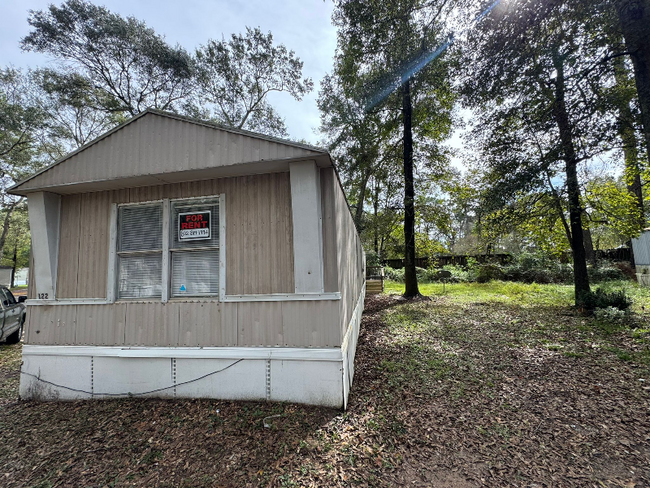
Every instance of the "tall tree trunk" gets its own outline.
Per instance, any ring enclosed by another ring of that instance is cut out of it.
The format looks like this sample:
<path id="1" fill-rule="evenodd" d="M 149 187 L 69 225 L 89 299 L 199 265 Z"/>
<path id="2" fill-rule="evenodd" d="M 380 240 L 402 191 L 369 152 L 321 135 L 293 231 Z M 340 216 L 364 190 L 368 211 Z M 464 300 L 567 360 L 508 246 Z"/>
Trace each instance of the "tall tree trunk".
<path id="1" fill-rule="evenodd" d="M 404 222 L 405 246 L 405 291 L 404 296 L 408 298 L 415 297 L 420 295 L 415 266 L 415 224 L 413 158 L 412 119 L 412 104 L 410 90 L 410 80 L 407 79 L 401 87 L 402 97 L 403 139 L 403 155 L 405 190 L 404 197 L 404 205 L 405 209 Z"/>
<path id="2" fill-rule="evenodd" d="M 627 186 L 628 192 L 634 196 L 639 212 L 639 230 L 643 230 L 646 225 L 645 212 L 639 164 L 639 154 L 635 129 L 635 123 L 634 116 L 630 107 L 631 100 L 627 99 L 622 99 L 618 108 L 617 124 L 618 128 L 618 133 L 623 145 L 625 168 L 625 181 Z M 616 83 L 623 91 L 627 84 L 628 78 L 623 59 L 619 57 L 614 59 L 614 67 Z"/>
<path id="3" fill-rule="evenodd" d="M 590 229 L 588 227 L 583 229 L 583 240 L 585 248 L 585 254 L 587 261 L 591 262 L 593 266 L 596 266 L 596 252 L 595 252 L 592 238 Z"/>
<path id="4" fill-rule="evenodd" d="M 572 128 L 566 107 L 565 96 L 565 85 L 563 59 L 555 58 L 555 65 L 557 75 L 555 86 L 555 99 L 553 105 L 553 113 L 559 132 L 563 156 L 565 162 L 569 212 L 569 221 L 571 232 L 571 243 L 574 265 L 574 278 L 575 300 L 576 306 L 581 304 L 583 294 L 590 291 L 589 280 L 587 271 L 586 258 L 583 236 L 582 215 L 583 211 L 580 200 L 580 191 L 577 170 L 578 159 L 573 140 Z"/>
<path id="5" fill-rule="evenodd" d="M 617 0 L 616 6 L 627 50 L 630 54 L 633 63 L 636 87 L 638 95 L 647 153 L 650 161 L 650 0 Z"/>
<path id="6" fill-rule="evenodd" d="M 364 204 L 367 185 L 371 173 L 370 169 L 366 169 L 362 177 L 362 179 L 357 200 L 357 204 L 354 219 L 356 228 L 358 232 L 361 232 L 361 226 L 364 208 Z"/>
<path id="7" fill-rule="evenodd" d="M 378 210 L 379 206 L 379 184 L 375 178 L 374 185 L 374 197 L 373 204 L 374 226 L 374 249 L 376 254 L 380 256 L 379 237 L 379 231 L 377 223 Z"/>

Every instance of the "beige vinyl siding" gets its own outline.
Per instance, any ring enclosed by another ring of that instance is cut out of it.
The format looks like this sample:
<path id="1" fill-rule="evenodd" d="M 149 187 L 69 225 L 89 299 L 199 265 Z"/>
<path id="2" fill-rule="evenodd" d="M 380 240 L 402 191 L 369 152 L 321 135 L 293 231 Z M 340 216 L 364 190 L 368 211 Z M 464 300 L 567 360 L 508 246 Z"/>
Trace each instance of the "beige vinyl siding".
<path id="1" fill-rule="evenodd" d="M 28 279 L 28 283 L 27 298 L 32 299 L 36 297 L 36 288 L 34 284 L 34 262 L 33 255 L 30 248 L 29 264 Z"/>
<path id="2" fill-rule="evenodd" d="M 61 206 L 59 240 L 59 254 L 58 261 L 56 294 L 58 298 L 77 298 L 77 290 L 79 266 L 79 245 L 81 232 L 85 232 L 85 229 L 82 230 L 80 223 L 81 195 L 69 195 L 61 198 Z M 104 252 L 95 256 L 97 260 L 108 261 L 108 253 Z"/>
<path id="3" fill-rule="evenodd" d="M 338 285 L 342 296 L 340 302 L 341 334 L 344 335 L 361 292 L 365 278 L 365 267 L 363 251 L 360 239 L 358 235 L 343 191 L 335 175 L 331 178 L 334 203 L 334 213 L 336 232 L 336 239 L 338 278 Z M 329 177 L 326 184 L 330 184 Z"/>
<path id="4" fill-rule="evenodd" d="M 75 183 L 117 180 L 124 178 L 145 177 L 195 170 L 233 166 L 241 163 L 307 157 L 323 153 L 318 151 L 208 126 L 154 113 L 148 113 L 67 159 L 21 185 L 20 190 L 27 191 L 31 189 Z"/>
<path id="5" fill-rule="evenodd" d="M 339 347 L 342 339 L 339 323 L 339 301 L 243 302 L 238 303 L 196 302 L 119 302 L 114 304 L 37 306 L 28 307 L 25 342 L 29 344 L 58 345 L 93 345 L 174 347 L 189 346 L 262 346 L 307 347 Z"/>
<path id="6" fill-rule="evenodd" d="M 112 203 L 143 202 L 168 198 L 179 198 L 226 194 L 226 294 L 294 293 L 293 251 L 290 184 L 288 172 L 263 175 L 220 179 L 74 195 L 62 195 L 61 220 L 57 293 L 57 298 L 106 298 L 107 268 L 108 264 L 110 207 Z"/>
<path id="7" fill-rule="evenodd" d="M 322 222 L 323 248 L 323 266 L 324 292 L 334 292 L 339 291 L 338 274 L 337 247 L 337 219 L 335 211 L 335 193 L 338 189 L 338 182 L 333 168 L 324 168 L 320 170 L 321 196 Z"/>

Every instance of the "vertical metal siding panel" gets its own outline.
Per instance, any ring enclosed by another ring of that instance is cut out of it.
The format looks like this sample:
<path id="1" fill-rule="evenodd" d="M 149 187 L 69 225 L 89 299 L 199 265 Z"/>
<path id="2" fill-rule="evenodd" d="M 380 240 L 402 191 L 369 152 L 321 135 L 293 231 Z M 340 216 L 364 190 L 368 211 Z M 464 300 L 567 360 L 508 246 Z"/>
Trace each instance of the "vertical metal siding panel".
<path id="1" fill-rule="evenodd" d="M 361 287 L 360 281 L 364 278 L 359 276 L 359 258 L 360 248 L 356 231 L 342 190 L 336 181 L 334 189 L 337 236 L 337 246 L 339 281 L 339 286 L 342 297 L 340 301 L 340 314 L 342 335 L 344 334 L 353 312 Z"/>
<path id="2" fill-rule="evenodd" d="M 245 156 L 247 140 L 243 135 L 238 134 L 233 138 L 236 142 L 236 153 L 235 162 L 237 163 L 246 162 Z"/>
<path id="3" fill-rule="evenodd" d="M 29 344 L 54 344 L 54 338 L 56 331 L 53 325 L 52 315 L 54 306 L 28 306 L 28 314 L 29 324 L 26 337 L 25 342 Z"/>
<path id="4" fill-rule="evenodd" d="M 265 160 L 314 155 L 311 151 L 275 142 L 268 141 L 153 114 L 142 117 L 42 174 L 24 185 L 24 189 L 75 182 L 107 180 L 132 176 L 174 172 L 195 168 L 224 166 L 261 159 Z"/>
<path id="5" fill-rule="evenodd" d="M 203 180 L 199 182 L 198 189 L 198 194 L 201 196 L 209 196 L 219 194 L 214 192 L 213 191 L 213 181 L 215 180 Z"/>
<path id="6" fill-rule="evenodd" d="M 270 148 L 269 150 L 270 145 L 269 141 L 265 140 L 261 140 L 260 142 L 259 155 L 259 159 L 262 160 L 268 160 L 269 158 Z"/>
<path id="7" fill-rule="evenodd" d="M 230 134 L 226 132 L 220 132 L 219 136 L 220 144 L 219 161 L 219 165 L 225 165 L 229 161 L 230 153 L 229 148 L 230 150 Z"/>
<path id="8" fill-rule="evenodd" d="M 76 305 L 56 305 L 58 306 L 42 307 L 53 310 L 45 311 L 46 314 L 42 323 L 42 334 L 44 333 L 47 339 L 45 344 L 64 345 L 76 345 Z"/>
<path id="9" fill-rule="evenodd" d="M 179 337 L 179 303 L 165 303 L 153 302 L 149 303 L 127 303 L 125 333 L 125 345 L 154 346 L 177 346 Z"/>
<path id="10" fill-rule="evenodd" d="M 24 333 L 23 340 L 25 344 L 33 344 L 31 343 L 33 333 L 32 328 L 32 314 L 33 316 L 32 310 L 38 307 L 32 306 L 27 306 L 26 311 L 26 315 L 24 325 Z"/>
<path id="11" fill-rule="evenodd" d="M 165 160 L 157 160 L 161 155 L 159 151 L 162 149 L 160 143 L 164 140 L 161 136 L 160 131 L 160 117 L 156 116 L 146 116 L 135 122 L 134 130 L 131 131 L 131 139 L 128 144 L 131 150 L 131 164 L 133 168 L 137 168 L 139 174 L 150 174 L 156 172 L 156 167 L 161 167 L 165 165 Z"/>
<path id="12" fill-rule="evenodd" d="M 80 222 L 81 203 L 82 199 L 81 195 L 64 195 L 61 200 L 61 212 L 60 231 L 59 252 L 57 276 L 57 287 L 56 294 L 58 298 L 77 298 L 77 288 L 79 267 L 80 243 Z"/>
<path id="13" fill-rule="evenodd" d="M 104 170 L 107 174 L 108 179 L 116 178 L 125 171 L 127 170 L 128 166 L 125 160 L 125 153 L 128 147 L 132 147 L 135 143 L 133 134 L 138 132 L 140 127 L 137 122 L 133 124 L 133 130 L 120 134 L 117 138 L 114 133 L 106 139 L 107 144 L 104 149 L 106 153 L 105 159 L 108 167 Z M 100 179 L 101 172 L 101 168 L 95 167 L 97 174 L 93 175 L 93 179 Z M 131 169 L 138 171 L 137 161 L 135 166 Z"/>
<path id="14" fill-rule="evenodd" d="M 242 140 L 243 152 L 242 161 L 253 161 L 256 153 L 259 153 L 259 147 L 258 140 L 247 137 L 242 136 Z"/>
<path id="15" fill-rule="evenodd" d="M 29 264 L 28 279 L 28 286 L 27 295 L 28 299 L 36 298 L 36 288 L 34 268 L 34 260 L 33 255 L 30 248 Z"/>
<path id="16" fill-rule="evenodd" d="M 205 167 L 205 154 L 206 146 L 209 145 L 209 138 L 206 133 L 207 127 L 194 126 L 188 135 L 188 139 L 186 143 L 189 144 L 189 148 L 188 169 L 196 169 Z"/>
<path id="17" fill-rule="evenodd" d="M 280 245 L 278 249 L 279 254 L 277 258 L 277 264 L 274 272 L 282 277 L 280 289 L 274 290 L 273 293 L 291 293 L 295 292 L 294 262 L 293 237 L 293 225 L 290 181 L 289 172 L 277 175 L 280 180 L 280 191 L 278 195 L 278 217 L 280 224 L 275 227 L 274 232 L 280 237 Z"/>
<path id="18" fill-rule="evenodd" d="M 162 168 L 166 163 L 165 159 L 160 159 L 168 156 L 165 152 L 169 149 L 161 144 L 165 142 L 169 143 L 172 141 L 165 141 L 161 133 L 163 120 L 160 116 L 153 116 L 143 117 L 136 135 L 137 141 L 133 141 L 134 145 L 138 144 L 136 154 L 137 160 L 134 164 L 139 170 L 139 174 L 151 174 L 156 171 L 156 168 Z"/>
<path id="19" fill-rule="evenodd" d="M 261 222 L 263 213 L 262 204 L 263 199 L 261 193 L 263 190 L 263 185 L 259 177 L 252 176 L 248 178 L 249 202 L 253 202 L 253 206 L 247 214 L 248 230 L 245 247 L 247 251 L 246 261 L 251 265 L 249 266 L 247 293 L 264 293 L 256 290 L 263 290 L 262 275 L 262 261 L 261 251 L 263 246 L 262 239 L 267 240 L 267 236 L 263 235 L 261 229 Z M 268 202 L 264 202 L 266 206 Z"/>
<path id="20" fill-rule="evenodd" d="M 341 345 L 342 340 L 340 331 L 339 304 L 335 301 L 287 301 L 282 303 L 283 334 L 285 346 L 294 347 L 336 347 Z"/>
<path id="21" fill-rule="evenodd" d="M 645 266 L 650 265 L 650 231 L 645 231 L 637 238 L 632 240 L 634 256 L 635 265 Z"/>
<path id="22" fill-rule="evenodd" d="M 223 304 L 212 302 L 180 304 L 180 332 L 179 345 L 189 347 L 198 346 L 202 347 L 219 346 L 235 346 L 237 342 L 237 320 L 229 316 L 230 309 L 225 310 Z"/>
<path id="23" fill-rule="evenodd" d="M 267 219 L 268 225 L 268 229 L 266 232 L 268 236 L 267 244 L 269 248 L 269 254 L 272 266 L 268 267 L 269 277 L 269 293 L 282 288 L 282 277 L 283 273 L 278 273 L 277 270 L 282 270 L 281 265 L 277 260 L 281 255 L 280 246 L 281 248 L 281 238 L 278 231 L 279 225 L 278 208 L 281 204 L 280 199 L 280 178 L 275 174 L 269 176 L 270 181 L 268 199 L 268 210 L 269 214 Z"/>
<path id="24" fill-rule="evenodd" d="M 240 294 L 244 293 L 244 289 L 242 281 L 244 276 L 244 270 L 243 249 L 245 221 L 244 222 L 245 180 L 244 176 L 230 180 L 229 186 L 231 190 L 226 192 L 226 210 L 227 214 L 226 223 L 227 258 L 226 271 L 227 279 L 226 284 L 227 294 Z"/>
<path id="25" fill-rule="evenodd" d="M 241 194 L 243 197 L 240 206 L 240 217 L 243 222 L 241 240 L 238 244 L 240 248 L 240 258 L 242 262 L 242 274 L 240 278 L 242 293 L 247 294 L 253 293 L 253 287 L 251 284 L 251 276 L 255 271 L 254 265 L 250 258 L 253 236 L 252 237 L 253 227 L 251 220 L 251 211 L 252 206 L 251 197 L 252 191 L 250 188 L 250 177 L 243 177 L 241 181 Z"/>
<path id="26" fill-rule="evenodd" d="M 161 193 L 162 198 L 168 198 L 173 199 L 181 197 L 181 187 L 178 183 L 176 184 L 169 184 L 163 185 L 162 194 Z"/>
<path id="27" fill-rule="evenodd" d="M 134 203 L 152 201 L 159 200 L 163 198 L 163 186 L 149 186 L 147 187 L 142 187 L 132 188 L 128 190 L 129 194 L 129 202 Z"/>
<path id="28" fill-rule="evenodd" d="M 322 224 L 323 242 L 324 287 L 324 292 L 334 292 L 339 291 L 338 278 L 337 247 L 337 232 L 335 206 L 334 194 L 336 182 L 333 168 L 325 168 L 321 170 L 321 202 L 323 222 Z"/>
<path id="29" fill-rule="evenodd" d="M 110 202 L 119 204 L 124 203 L 129 203 L 130 193 L 128 189 L 124 189 L 122 190 L 114 190 L 110 191 Z"/>
<path id="30" fill-rule="evenodd" d="M 182 122 L 176 131 L 174 137 L 178 151 L 176 157 L 176 164 L 179 169 L 184 170 L 188 170 L 189 158 L 189 148 L 188 139 L 190 124 L 186 122 Z M 172 135 L 172 131 L 170 126 L 168 131 L 170 138 Z"/>
<path id="31" fill-rule="evenodd" d="M 106 278 L 108 271 L 109 235 L 110 215 L 110 197 L 107 191 L 82 195 L 81 206 L 81 218 L 79 251 L 79 267 L 77 285 L 77 298 L 106 298 Z"/>
<path id="32" fill-rule="evenodd" d="M 242 302 L 237 304 L 238 306 L 237 316 L 238 322 L 238 346 L 279 346 L 284 344 L 283 334 L 282 311 L 282 302 Z"/>
<path id="33" fill-rule="evenodd" d="M 277 159 L 278 157 L 278 145 L 277 143 L 269 142 L 269 160 Z"/>
<path id="34" fill-rule="evenodd" d="M 117 303 L 113 304 L 89 305 L 77 305 L 77 318 L 76 341 L 77 345 L 93 345 L 120 346 L 124 344 L 126 311 L 126 304 L 122 303 Z"/>

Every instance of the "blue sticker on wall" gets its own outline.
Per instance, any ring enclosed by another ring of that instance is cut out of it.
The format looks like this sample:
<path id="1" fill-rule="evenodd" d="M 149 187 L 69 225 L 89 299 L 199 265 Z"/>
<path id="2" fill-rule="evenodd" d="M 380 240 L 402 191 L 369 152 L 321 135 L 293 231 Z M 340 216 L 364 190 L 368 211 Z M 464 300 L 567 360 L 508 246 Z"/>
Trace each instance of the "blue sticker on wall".
<path id="1" fill-rule="evenodd" d="M 186 288 L 184 284 L 182 284 L 180 288 L 181 293 L 182 292 L 186 291 Z"/>

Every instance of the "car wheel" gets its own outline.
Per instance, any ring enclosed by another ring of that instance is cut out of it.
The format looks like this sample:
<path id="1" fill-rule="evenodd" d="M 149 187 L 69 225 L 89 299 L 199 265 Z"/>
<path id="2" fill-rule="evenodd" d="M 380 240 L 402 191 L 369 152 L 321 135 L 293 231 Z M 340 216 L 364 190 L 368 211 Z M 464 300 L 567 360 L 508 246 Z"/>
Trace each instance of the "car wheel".
<path id="1" fill-rule="evenodd" d="M 7 337 L 6 342 L 8 344 L 16 344 L 21 341 L 20 340 L 22 336 L 23 330 L 23 326 L 22 322 L 19 328 L 19 329 Z"/>

